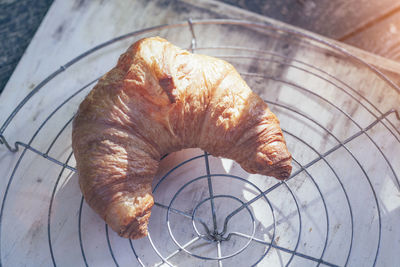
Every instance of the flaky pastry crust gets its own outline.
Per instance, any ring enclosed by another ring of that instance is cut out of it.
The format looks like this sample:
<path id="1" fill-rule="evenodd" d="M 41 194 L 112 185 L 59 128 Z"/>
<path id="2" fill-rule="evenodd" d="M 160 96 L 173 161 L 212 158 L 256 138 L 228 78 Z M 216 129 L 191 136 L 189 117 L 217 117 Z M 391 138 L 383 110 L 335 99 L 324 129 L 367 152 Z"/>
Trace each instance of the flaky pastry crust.
<path id="1" fill-rule="evenodd" d="M 121 236 L 135 239 L 147 235 L 147 226 L 153 202 L 151 183 L 157 171 L 160 158 L 166 154 L 186 148 L 198 147 L 213 155 L 232 159 L 239 163 L 248 173 L 257 173 L 283 179 L 288 178 L 291 172 L 291 156 L 287 148 L 278 120 L 261 98 L 250 89 L 232 65 L 220 59 L 202 55 L 192 54 L 173 45 L 162 38 L 155 37 L 140 40 L 131 46 L 120 58 L 116 67 L 103 76 L 81 104 L 73 122 L 72 145 L 77 164 L 80 188 L 88 204 Z"/>

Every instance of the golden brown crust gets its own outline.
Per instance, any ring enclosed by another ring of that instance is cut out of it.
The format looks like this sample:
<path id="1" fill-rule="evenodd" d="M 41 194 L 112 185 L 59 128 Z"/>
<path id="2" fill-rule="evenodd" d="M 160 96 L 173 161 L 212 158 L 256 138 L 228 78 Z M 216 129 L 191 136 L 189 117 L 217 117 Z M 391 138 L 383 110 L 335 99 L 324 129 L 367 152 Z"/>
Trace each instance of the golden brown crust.
<path id="1" fill-rule="evenodd" d="M 279 179 L 288 178 L 291 172 L 291 156 L 287 149 L 278 120 L 261 98 L 251 91 L 232 65 L 222 60 L 206 56 L 191 54 L 174 46 L 162 38 L 156 37 L 143 39 L 135 43 L 119 59 L 117 66 L 104 76 L 81 104 L 73 123 L 72 144 L 77 164 L 80 187 L 87 202 L 116 232 L 125 237 L 138 238 L 146 235 L 148 221 L 153 203 L 151 192 L 151 182 L 157 170 L 160 157 L 165 154 L 185 148 L 198 147 L 216 156 L 230 158 L 236 161 L 248 172 L 273 176 Z"/>

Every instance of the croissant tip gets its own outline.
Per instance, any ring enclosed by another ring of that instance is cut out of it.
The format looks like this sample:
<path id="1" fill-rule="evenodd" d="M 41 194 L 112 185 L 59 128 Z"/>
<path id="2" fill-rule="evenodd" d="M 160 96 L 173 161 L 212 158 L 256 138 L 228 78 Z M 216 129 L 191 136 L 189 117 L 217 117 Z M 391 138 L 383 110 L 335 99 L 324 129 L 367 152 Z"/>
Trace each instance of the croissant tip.
<path id="1" fill-rule="evenodd" d="M 279 172 L 274 175 L 271 175 L 278 179 L 283 181 L 288 179 L 291 175 L 292 170 L 292 166 L 290 165 L 285 165 L 287 166 L 279 171 L 281 172 Z"/>
<path id="2" fill-rule="evenodd" d="M 122 237 L 132 239 L 139 239 L 144 237 L 148 235 L 147 222 L 145 223 L 143 223 L 143 221 L 141 226 L 137 221 L 132 221 L 131 224 L 127 225 L 126 227 L 122 228 L 117 232 L 120 237 Z"/>
<path id="3" fill-rule="evenodd" d="M 286 180 L 290 177 L 291 173 L 292 172 L 288 172 L 287 171 L 279 173 L 277 176 L 274 177 L 280 180 Z"/>
<path id="4" fill-rule="evenodd" d="M 145 231 L 137 232 L 135 231 L 131 233 L 130 233 L 127 235 L 121 235 L 119 236 L 127 238 L 132 239 L 139 239 L 147 236 L 148 235 L 148 231 L 147 230 Z"/>
<path id="5" fill-rule="evenodd" d="M 134 203 L 128 202 L 117 202 L 108 209 L 107 217 L 105 219 L 108 225 L 121 237 L 133 239 L 138 239 L 144 237 L 148 235 L 148 225 L 151 212 L 151 209 L 153 205 L 153 200 L 151 195 L 149 195 L 147 201 L 146 200 L 147 205 L 141 209 L 137 208 Z"/>

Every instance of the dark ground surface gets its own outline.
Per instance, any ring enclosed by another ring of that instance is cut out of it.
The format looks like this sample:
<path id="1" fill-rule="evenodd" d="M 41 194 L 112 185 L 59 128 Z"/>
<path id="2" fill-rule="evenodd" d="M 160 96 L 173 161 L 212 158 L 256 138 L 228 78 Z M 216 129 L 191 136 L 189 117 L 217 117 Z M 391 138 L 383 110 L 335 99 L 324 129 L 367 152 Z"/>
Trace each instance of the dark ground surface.
<path id="1" fill-rule="evenodd" d="M 6 84 L 32 38 L 49 8 L 53 0 L 0 0 L 0 94 Z"/>

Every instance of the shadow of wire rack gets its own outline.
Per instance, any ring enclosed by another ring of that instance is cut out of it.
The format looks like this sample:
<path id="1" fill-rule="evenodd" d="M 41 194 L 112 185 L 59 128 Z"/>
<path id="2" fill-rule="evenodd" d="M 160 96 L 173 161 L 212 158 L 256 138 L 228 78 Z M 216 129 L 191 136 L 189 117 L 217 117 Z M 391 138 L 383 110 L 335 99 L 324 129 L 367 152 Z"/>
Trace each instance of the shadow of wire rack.
<path id="1" fill-rule="evenodd" d="M 10 175 L 2 184 L 3 195 L 0 216 L 0 264 L 6 266 L 12 265 L 135 266 L 225 266 L 232 264 L 243 266 L 400 266 L 400 185 L 399 180 L 400 120 L 397 108 L 400 102 L 400 89 L 378 70 L 339 46 L 287 28 L 236 20 L 190 20 L 182 23 L 158 26 L 129 33 L 99 45 L 68 62 L 40 83 L 14 110 L 0 128 L 0 141 L 7 153 L 18 153 Z M 158 35 L 194 52 L 223 58 L 234 65 L 253 90 L 261 96 L 279 118 L 293 159 L 293 173 L 287 181 L 280 182 L 270 177 L 248 174 L 232 161 L 215 157 L 197 149 L 190 149 L 168 155 L 163 158 L 153 186 L 155 201 L 149 227 L 149 236 L 139 240 L 129 240 L 118 237 L 85 203 L 78 186 L 74 159 L 70 143 L 71 123 L 78 105 L 100 77 L 115 64 L 118 57 L 130 44 L 142 37 Z M 22 121 L 35 108 L 40 110 L 30 125 L 21 125 Z M 22 129 L 12 136 L 7 136 L 7 128 Z M 44 107 L 39 106 L 44 97 L 51 105 Z"/>

